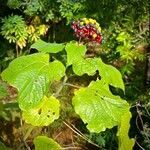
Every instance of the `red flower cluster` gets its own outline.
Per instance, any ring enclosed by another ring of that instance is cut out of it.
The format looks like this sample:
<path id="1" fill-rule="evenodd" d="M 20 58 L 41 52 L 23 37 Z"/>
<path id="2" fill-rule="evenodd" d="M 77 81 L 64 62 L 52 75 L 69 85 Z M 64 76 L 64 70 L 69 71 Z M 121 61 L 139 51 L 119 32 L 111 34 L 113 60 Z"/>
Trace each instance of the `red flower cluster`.
<path id="1" fill-rule="evenodd" d="M 85 39 L 91 41 L 97 42 L 97 43 L 101 44 L 102 40 L 101 29 L 99 25 L 95 20 L 91 19 L 88 19 L 84 18 L 83 19 L 76 21 L 75 20 L 72 24 L 72 27 L 75 33 L 76 37 L 83 39 Z"/>

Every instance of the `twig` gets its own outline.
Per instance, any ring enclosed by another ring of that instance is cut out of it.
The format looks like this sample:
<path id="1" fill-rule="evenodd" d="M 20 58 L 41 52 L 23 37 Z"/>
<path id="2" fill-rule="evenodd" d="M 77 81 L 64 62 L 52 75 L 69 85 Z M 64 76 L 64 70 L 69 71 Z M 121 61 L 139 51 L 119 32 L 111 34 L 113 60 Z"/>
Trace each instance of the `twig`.
<path id="1" fill-rule="evenodd" d="M 141 113 L 138 106 L 140 105 L 137 103 L 136 106 L 137 111 L 139 119 L 140 119 L 143 131 L 144 131 L 144 125 L 141 115 Z"/>
<path id="2" fill-rule="evenodd" d="M 59 132 L 54 138 L 55 141 L 59 136 L 60 134 L 61 136 L 62 132 Z"/>
<path id="3" fill-rule="evenodd" d="M 99 146 L 91 141 L 86 137 L 82 135 L 75 130 L 69 125 L 65 122 L 63 121 L 64 124 L 68 127 L 75 133 L 82 138 L 93 145 L 99 148 L 101 148 Z"/>
<path id="4" fill-rule="evenodd" d="M 136 125 L 141 134 L 141 131 L 138 125 L 138 117 L 139 117 L 142 127 L 143 132 L 144 132 L 145 136 L 147 139 L 148 140 L 149 140 L 148 136 L 145 134 L 146 132 L 144 126 L 144 124 L 142 118 L 141 113 L 138 106 L 141 106 L 137 103 L 136 107 L 138 115 L 136 118 Z"/>
<path id="5" fill-rule="evenodd" d="M 138 146 L 143 150 L 145 150 L 137 141 L 135 136 L 135 141 Z"/>
<path id="6" fill-rule="evenodd" d="M 83 136 L 87 138 L 88 140 L 88 137 L 87 137 L 79 130 L 73 125 L 72 126 L 73 128 Z"/>
<path id="7" fill-rule="evenodd" d="M 27 131 L 23 138 L 23 141 L 27 141 L 25 140 L 27 139 L 34 128 L 34 126 L 31 126 Z"/>
<path id="8" fill-rule="evenodd" d="M 32 150 L 30 148 L 26 142 L 27 141 L 23 141 L 24 145 L 26 146 L 27 150 Z"/>

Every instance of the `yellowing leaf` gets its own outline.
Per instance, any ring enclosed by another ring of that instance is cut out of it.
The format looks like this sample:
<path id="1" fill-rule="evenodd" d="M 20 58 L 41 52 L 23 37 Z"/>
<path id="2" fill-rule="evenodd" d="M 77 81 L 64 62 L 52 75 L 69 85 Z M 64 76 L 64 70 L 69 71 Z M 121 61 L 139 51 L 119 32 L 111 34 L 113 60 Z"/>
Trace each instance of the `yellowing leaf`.
<path id="1" fill-rule="evenodd" d="M 28 123 L 32 124 L 34 126 L 47 126 L 52 123 L 55 119 L 58 119 L 59 115 L 59 110 L 60 104 L 58 100 L 54 97 L 52 96 L 48 98 L 45 95 L 44 97 L 41 101 L 41 103 L 34 108 L 32 109 L 26 110 L 28 111 L 23 111 L 23 119 Z"/>

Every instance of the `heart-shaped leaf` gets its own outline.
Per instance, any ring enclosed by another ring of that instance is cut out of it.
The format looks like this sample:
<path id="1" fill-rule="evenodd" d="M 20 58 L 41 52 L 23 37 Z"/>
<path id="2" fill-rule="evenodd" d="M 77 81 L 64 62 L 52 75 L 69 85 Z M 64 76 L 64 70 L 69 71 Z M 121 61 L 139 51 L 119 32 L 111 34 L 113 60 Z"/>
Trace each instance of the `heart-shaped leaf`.
<path id="1" fill-rule="evenodd" d="M 18 99 L 19 105 L 22 110 L 26 110 L 35 107 L 41 100 L 46 93 L 48 89 L 49 83 L 55 80 L 60 80 L 60 78 L 64 76 L 65 72 L 65 68 L 63 64 L 62 63 L 58 61 L 54 61 L 49 63 L 49 55 L 47 54 L 37 53 L 39 54 L 34 54 L 20 57 L 12 61 L 7 69 L 3 71 L 2 76 L 3 80 L 7 81 L 8 83 L 17 88 L 19 92 Z"/>
<path id="2" fill-rule="evenodd" d="M 99 132 L 103 131 L 107 128 L 112 128 L 112 127 L 117 125 L 121 122 L 121 118 L 128 109 L 129 107 L 128 103 L 124 100 L 123 100 L 118 96 L 114 96 L 109 90 L 108 84 L 102 81 L 95 81 L 97 82 L 93 82 L 86 88 L 82 88 L 79 90 L 75 92 L 75 96 L 73 98 L 73 105 L 77 114 L 79 114 L 82 120 L 86 123 L 87 123 L 87 128 L 92 132 Z"/>

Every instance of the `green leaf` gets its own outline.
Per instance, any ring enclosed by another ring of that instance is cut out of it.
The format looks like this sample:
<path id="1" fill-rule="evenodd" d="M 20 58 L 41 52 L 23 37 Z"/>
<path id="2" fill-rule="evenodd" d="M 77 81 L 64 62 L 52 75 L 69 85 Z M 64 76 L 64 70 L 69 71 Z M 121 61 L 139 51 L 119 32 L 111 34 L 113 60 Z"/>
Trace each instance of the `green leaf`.
<path id="1" fill-rule="evenodd" d="M 52 96 L 48 98 L 45 95 L 44 97 L 39 105 L 38 104 L 35 108 L 27 110 L 28 111 L 23 111 L 23 119 L 28 123 L 33 125 L 34 126 L 47 126 L 53 122 L 54 120 L 59 118 L 60 104 L 58 100 L 54 97 Z"/>
<path id="2" fill-rule="evenodd" d="M 86 48 L 84 45 L 79 45 L 76 43 L 70 43 L 66 45 L 67 59 L 67 64 L 73 66 L 73 69 L 74 73 L 80 76 L 81 76 L 86 73 L 86 74 L 90 75 L 94 75 L 97 69 L 99 72 L 101 77 L 106 83 L 111 85 L 117 88 L 121 88 L 124 92 L 124 88 L 125 89 L 121 74 L 116 68 L 110 65 L 108 65 L 102 62 L 101 58 L 85 58 Z"/>
<path id="3" fill-rule="evenodd" d="M 116 39 L 116 40 L 120 42 L 124 42 L 126 40 L 130 40 L 131 37 L 130 36 L 127 32 L 121 32 Z"/>
<path id="4" fill-rule="evenodd" d="M 65 47 L 67 54 L 67 64 L 68 66 L 76 63 L 77 62 L 83 61 L 82 60 L 84 57 L 86 52 L 86 48 L 85 45 L 80 45 L 76 43 L 69 43 L 66 45 L 66 49 Z"/>
<path id="5" fill-rule="evenodd" d="M 8 94 L 7 88 L 7 84 L 3 82 L 0 81 L 0 100 L 6 97 Z"/>
<path id="6" fill-rule="evenodd" d="M 132 150 L 135 143 L 134 139 L 130 139 L 128 135 L 128 133 L 130 126 L 130 122 L 131 114 L 129 110 L 122 116 L 120 126 L 118 127 L 118 131 L 117 135 L 119 140 L 119 150 Z"/>
<path id="7" fill-rule="evenodd" d="M 7 148 L 1 141 L 0 144 L 0 150 L 7 150 Z"/>
<path id="8" fill-rule="evenodd" d="M 60 145 L 52 139 L 45 136 L 38 136 L 34 139 L 35 149 L 36 150 L 61 150 L 62 149 Z"/>
<path id="9" fill-rule="evenodd" d="M 87 59 L 82 59 L 73 64 L 73 70 L 76 75 L 81 76 L 86 73 L 87 74 L 92 76 L 93 75 L 96 73 L 97 67 L 94 61 L 92 60 L 94 59 L 89 58 Z"/>
<path id="10" fill-rule="evenodd" d="M 41 40 L 38 40 L 30 47 L 36 49 L 40 52 L 51 53 L 57 53 L 63 50 L 65 46 L 64 44 L 53 43 L 49 43 L 45 42 L 40 39 Z"/>
<path id="11" fill-rule="evenodd" d="M 98 69 L 100 73 L 101 78 L 107 83 L 117 88 L 119 88 L 123 90 L 124 91 L 125 89 L 124 84 L 123 82 L 121 73 L 114 67 L 110 65 L 108 65 L 102 62 L 103 61 L 99 61 L 96 63 L 100 66 L 97 67 L 100 69 Z"/>
<path id="12" fill-rule="evenodd" d="M 67 64 L 68 66 L 71 65 L 73 66 L 73 69 L 74 73 L 80 76 L 82 76 L 82 75 L 87 73 L 89 75 L 94 75 L 97 69 L 95 62 L 92 60 L 94 59 L 88 58 L 86 60 L 85 55 L 86 51 L 86 47 L 84 45 L 80 45 L 76 43 L 69 43 L 66 45 L 67 59 Z"/>
<path id="13" fill-rule="evenodd" d="M 79 115 L 84 122 L 85 123 L 87 123 L 87 128 L 92 132 L 98 132 L 105 131 L 106 128 L 112 128 L 112 127 L 117 125 L 120 123 L 122 115 L 124 114 L 129 106 L 127 102 L 124 100 L 123 100 L 118 96 L 114 96 L 109 90 L 108 84 L 102 81 L 95 81 L 97 82 L 93 82 L 86 88 L 82 88 L 79 90 L 75 92 L 75 96 L 73 98 L 73 105 L 77 114 L 79 114 Z"/>
<path id="14" fill-rule="evenodd" d="M 48 54 L 36 53 L 38 54 L 34 54 L 20 57 L 12 61 L 7 69 L 3 71 L 2 75 L 2 79 L 6 81 L 13 86 L 17 88 L 19 92 L 18 99 L 19 105 L 22 110 L 26 110 L 35 107 L 41 100 L 45 94 L 48 88 L 49 83 L 55 80 L 60 80 L 60 78 L 64 76 L 65 72 L 65 68 L 62 63 L 58 61 L 54 61 L 50 63 L 49 62 L 49 56 Z"/>
<path id="15" fill-rule="evenodd" d="M 96 71 L 97 70 L 98 70 L 100 75 L 102 79 L 103 80 L 108 84 L 114 86 L 114 87 L 122 89 L 124 91 L 125 89 L 121 74 L 116 68 L 110 65 L 108 65 L 103 62 L 102 62 L 101 58 L 96 58 L 90 59 L 92 58 L 83 59 L 82 57 L 82 59 L 75 61 L 77 62 L 73 64 L 73 70 L 75 73 L 76 74 L 80 76 L 86 73 L 89 75 L 94 75 Z"/>

